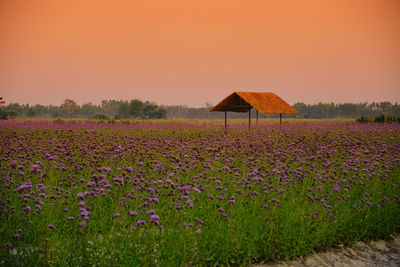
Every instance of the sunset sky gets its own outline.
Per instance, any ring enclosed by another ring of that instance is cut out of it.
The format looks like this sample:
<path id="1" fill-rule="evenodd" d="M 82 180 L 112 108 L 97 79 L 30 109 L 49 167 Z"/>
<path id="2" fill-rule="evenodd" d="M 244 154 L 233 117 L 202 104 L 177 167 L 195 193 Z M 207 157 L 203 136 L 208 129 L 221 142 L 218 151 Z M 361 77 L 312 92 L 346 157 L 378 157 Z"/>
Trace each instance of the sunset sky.
<path id="1" fill-rule="evenodd" d="M 104 99 L 141 99 L 167 105 L 178 104 L 198 107 L 210 103 L 215 104 L 233 91 L 267 91 L 276 93 L 290 104 L 298 102 L 311 103 L 325 102 L 352 103 L 382 101 L 400 102 L 400 0 L 262 0 L 239 1 L 231 0 L 173 1 L 95 0 L 0 0 L 0 94 L 7 102 L 60 105 L 67 98 L 75 100 L 79 104 L 91 102 L 97 104 Z"/>

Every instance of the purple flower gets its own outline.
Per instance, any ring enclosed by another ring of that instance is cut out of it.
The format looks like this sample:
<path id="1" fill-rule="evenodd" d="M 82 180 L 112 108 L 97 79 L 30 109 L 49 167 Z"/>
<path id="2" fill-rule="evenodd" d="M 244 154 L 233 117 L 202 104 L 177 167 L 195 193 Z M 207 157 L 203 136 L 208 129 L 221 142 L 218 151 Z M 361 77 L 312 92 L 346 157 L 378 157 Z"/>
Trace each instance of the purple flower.
<path id="1" fill-rule="evenodd" d="M 151 209 L 152 210 L 146 211 L 146 214 L 152 215 L 155 214 L 155 211 Z"/>
<path id="2" fill-rule="evenodd" d="M 334 187 L 333 185 L 333 190 L 337 192 L 341 191 L 340 190 L 340 189 L 337 183 L 335 183 Z"/>
<path id="3" fill-rule="evenodd" d="M 258 177 L 254 177 L 252 180 L 255 182 L 263 182 L 264 180 L 262 178 Z"/>
<path id="4" fill-rule="evenodd" d="M 150 204 L 152 202 L 156 202 L 154 203 L 159 204 L 159 199 L 155 197 L 153 197 L 149 199 Z"/>
<path id="5" fill-rule="evenodd" d="M 96 185 L 96 183 L 92 181 L 89 181 L 87 184 L 88 187 L 92 187 Z"/>
<path id="6" fill-rule="evenodd" d="M 159 225 L 159 216 L 157 215 L 151 215 L 150 220 L 150 222 L 155 224 Z"/>
<path id="7" fill-rule="evenodd" d="M 131 229 L 132 231 L 136 229 L 135 226 L 132 226 Z"/>
<path id="8" fill-rule="evenodd" d="M 79 227 L 86 227 L 86 223 L 87 222 L 83 221 L 79 223 Z"/>
<path id="9" fill-rule="evenodd" d="M 24 208 L 25 213 L 29 213 L 31 211 L 31 207 L 30 206 L 26 206 L 25 210 Z"/>
<path id="10" fill-rule="evenodd" d="M 50 229 L 54 229 L 55 227 L 53 224 L 49 224 L 48 227 Z"/>
<path id="11" fill-rule="evenodd" d="M 204 222 L 200 219 L 196 217 L 195 216 L 195 220 L 200 224 L 204 224 Z"/>
<path id="12" fill-rule="evenodd" d="M 146 221 L 144 220 L 138 220 L 136 224 L 136 226 L 145 225 L 146 223 Z"/>
<path id="13" fill-rule="evenodd" d="M 102 170 L 107 172 L 111 172 L 111 168 L 109 167 L 103 167 Z"/>
<path id="14" fill-rule="evenodd" d="M 20 238 L 20 234 L 16 233 L 18 234 L 14 234 L 13 238 L 15 239 L 19 239 Z"/>
<path id="15" fill-rule="evenodd" d="M 129 211 L 128 214 L 132 216 L 137 216 L 137 212 L 135 211 Z"/>
<path id="16" fill-rule="evenodd" d="M 121 215 L 119 213 L 115 213 L 113 216 L 117 218 Z"/>
<path id="17" fill-rule="evenodd" d="M 85 198 L 84 194 L 82 193 L 78 193 L 77 196 L 78 199 L 84 200 Z"/>
<path id="18" fill-rule="evenodd" d="M 12 243 L 8 242 L 4 244 L 3 243 L 3 247 L 5 247 L 9 248 L 13 247 Z"/>
<path id="19" fill-rule="evenodd" d="M 26 182 L 24 183 L 17 188 L 17 191 L 20 192 L 24 190 L 28 190 L 32 188 L 32 186 L 30 182 Z"/>
<path id="20" fill-rule="evenodd" d="M 72 220 L 76 219 L 72 216 L 70 216 L 66 218 L 68 219 L 66 220 Z"/>
<path id="21" fill-rule="evenodd" d="M 90 214 L 91 213 L 84 208 L 80 208 L 80 216 L 85 217 L 83 218 L 88 219 L 88 217 Z"/>

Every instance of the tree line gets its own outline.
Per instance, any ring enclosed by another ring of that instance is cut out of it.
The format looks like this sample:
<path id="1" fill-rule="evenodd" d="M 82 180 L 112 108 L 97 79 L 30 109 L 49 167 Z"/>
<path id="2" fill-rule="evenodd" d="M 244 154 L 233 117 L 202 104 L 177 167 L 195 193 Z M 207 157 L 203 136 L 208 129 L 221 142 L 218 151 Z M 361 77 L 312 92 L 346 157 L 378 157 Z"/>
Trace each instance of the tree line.
<path id="1" fill-rule="evenodd" d="M 11 113 L 15 116 L 25 117 L 34 118 L 32 117 L 47 118 L 84 118 L 107 119 L 119 119 L 134 118 L 151 119 L 166 118 L 167 112 L 165 109 L 153 103 L 147 101 L 143 102 L 137 99 L 129 101 L 115 100 L 103 100 L 100 105 L 89 103 L 79 105 L 74 101 L 70 99 L 66 99 L 63 104 L 58 106 L 52 105 L 42 105 L 38 104 L 34 105 L 25 104 L 21 105 L 17 103 L 11 103 L 0 108 L 0 111 Z"/>
<path id="2" fill-rule="evenodd" d="M 0 116 L 6 113 L 11 116 L 27 117 L 56 118 L 78 118 L 115 119 L 137 118 L 146 119 L 169 118 L 204 119 L 211 119 L 224 118 L 224 112 L 208 112 L 213 105 L 207 104 L 203 107 L 197 108 L 180 105 L 168 106 L 160 106 L 150 102 L 136 99 L 128 101 L 118 100 L 104 100 L 98 105 L 90 103 L 79 105 L 71 99 L 66 99 L 64 103 L 58 106 L 52 105 L 35 105 L 12 103 L 6 105 L 3 103 L 0 107 Z M 292 105 L 298 112 L 298 114 L 285 114 L 285 117 L 289 118 L 358 118 L 362 117 L 371 119 L 381 115 L 390 116 L 400 116 L 400 105 L 396 103 L 384 102 L 374 103 L 346 103 L 342 104 L 328 103 L 309 104 L 299 103 Z M 237 113 L 229 112 L 228 118 L 248 118 L 248 113 Z M 279 114 L 259 114 L 259 118 L 274 118 L 279 117 Z M 253 110 L 251 116 L 254 117 L 256 112 Z"/>
<path id="3" fill-rule="evenodd" d="M 356 118 L 363 117 L 372 119 L 382 115 L 389 116 L 400 116 L 400 105 L 396 103 L 393 104 L 389 102 L 381 102 L 377 103 L 373 102 L 374 103 L 360 103 L 356 104 L 352 103 L 337 104 L 333 103 L 325 103 L 311 104 L 297 103 L 292 106 L 299 112 L 296 114 L 285 114 L 284 116 L 288 118 Z M 224 112 L 208 112 L 212 105 L 206 103 L 206 107 L 200 108 L 192 108 L 184 106 L 165 106 L 168 118 L 208 118 L 212 119 L 217 118 L 224 118 Z M 231 118 L 248 118 L 248 113 L 237 113 L 229 112 L 228 116 Z M 280 114 L 259 114 L 259 118 L 278 118 Z M 251 116 L 256 117 L 256 112 L 252 110 Z"/>
<path id="4" fill-rule="evenodd" d="M 299 112 L 298 115 L 303 118 L 357 118 L 359 117 L 374 118 L 381 115 L 392 116 L 400 116 L 400 105 L 397 103 L 392 104 L 392 103 L 385 101 L 386 102 L 360 103 L 356 104 L 348 103 L 341 104 L 329 103 L 325 103 L 313 104 L 313 105 L 301 103 L 296 103 L 293 107 Z"/>

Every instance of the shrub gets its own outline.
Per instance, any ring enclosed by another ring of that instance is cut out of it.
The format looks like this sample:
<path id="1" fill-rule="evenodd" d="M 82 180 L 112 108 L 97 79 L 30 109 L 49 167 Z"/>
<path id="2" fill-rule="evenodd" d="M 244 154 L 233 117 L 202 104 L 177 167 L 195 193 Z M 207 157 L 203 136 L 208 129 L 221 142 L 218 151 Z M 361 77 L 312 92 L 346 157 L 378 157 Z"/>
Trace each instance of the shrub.
<path id="1" fill-rule="evenodd" d="M 374 122 L 384 123 L 385 121 L 385 117 L 382 113 L 382 115 L 378 116 L 374 119 Z"/>
<path id="2" fill-rule="evenodd" d="M 395 122 L 399 119 L 395 117 L 397 116 L 386 116 L 385 121 L 386 122 Z"/>
<path id="3" fill-rule="evenodd" d="M 17 113 L 13 111 L 4 110 L 0 110 L 0 120 L 6 120 L 10 117 L 14 117 L 17 116 Z"/>
<path id="4" fill-rule="evenodd" d="M 93 119 L 105 120 L 109 120 L 109 117 L 105 114 L 100 113 L 96 113 L 93 115 Z"/>
<path id="5" fill-rule="evenodd" d="M 365 117 L 362 116 L 362 117 L 356 119 L 356 122 L 361 123 L 366 123 L 370 122 L 381 123 L 387 122 L 391 123 L 398 122 L 400 123 L 400 117 L 392 116 L 386 116 L 382 114 L 373 119 Z"/>
<path id="6" fill-rule="evenodd" d="M 356 122 L 363 123 L 367 123 L 372 121 L 368 118 L 362 116 L 362 117 L 356 119 Z"/>

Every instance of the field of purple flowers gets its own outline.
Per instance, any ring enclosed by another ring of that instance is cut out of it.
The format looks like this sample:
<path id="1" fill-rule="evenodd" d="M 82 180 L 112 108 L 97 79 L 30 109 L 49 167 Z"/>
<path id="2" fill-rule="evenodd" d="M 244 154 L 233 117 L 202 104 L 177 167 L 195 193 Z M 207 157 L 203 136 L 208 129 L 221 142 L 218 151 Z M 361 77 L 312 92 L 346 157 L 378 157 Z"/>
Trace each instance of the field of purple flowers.
<path id="1" fill-rule="evenodd" d="M 182 266 L 186 265 L 243 264 L 274 259 L 288 259 L 339 244 L 349 245 L 356 241 L 384 238 L 400 230 L 400 124 L 312 123 L 293 123 L 282 126 L 263 124 L 249 134 L 245 125 L 234 124 L 225 136 L 220 123 L 207 121 L 191 123 L 183 122 L 143 122 L 134 124 L 81 122 L 8 121 L 0 123 L 0 226 L 0 262 L 15 265 L 128 265 Z"/>

